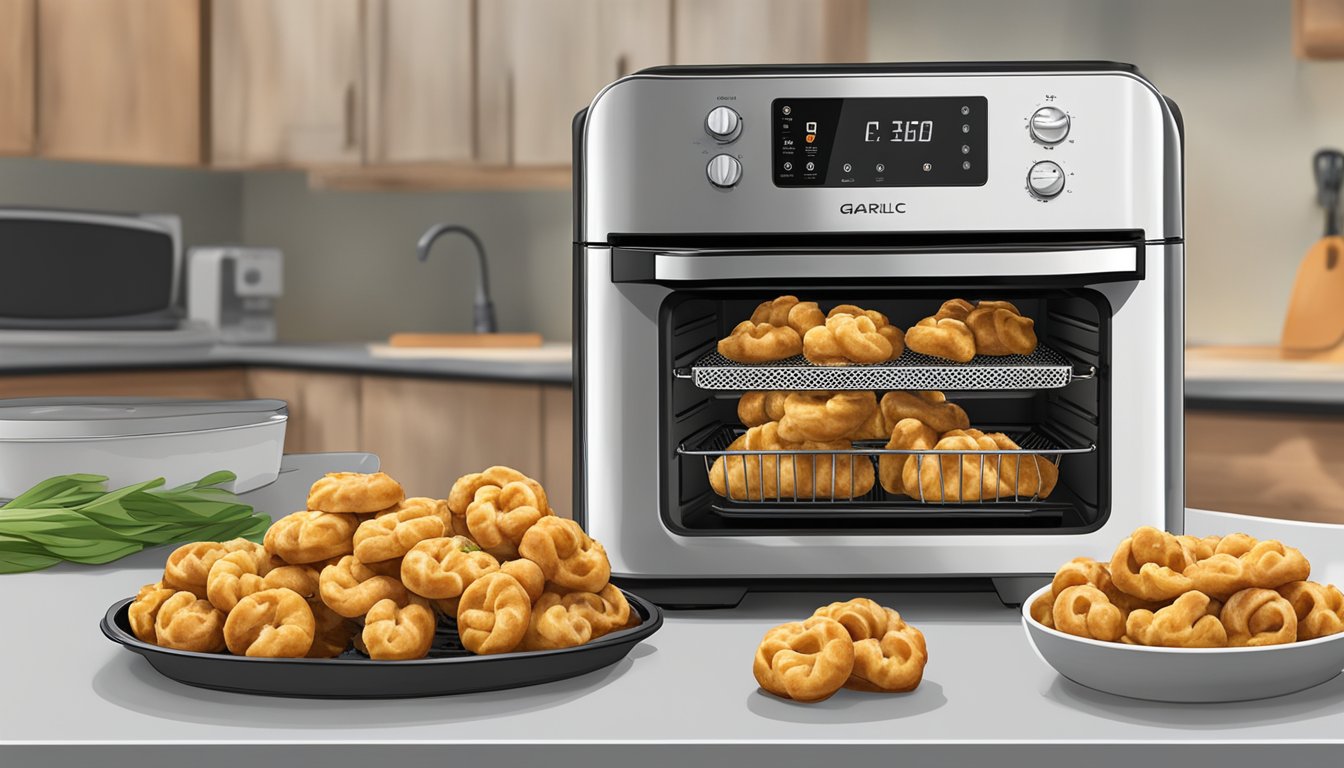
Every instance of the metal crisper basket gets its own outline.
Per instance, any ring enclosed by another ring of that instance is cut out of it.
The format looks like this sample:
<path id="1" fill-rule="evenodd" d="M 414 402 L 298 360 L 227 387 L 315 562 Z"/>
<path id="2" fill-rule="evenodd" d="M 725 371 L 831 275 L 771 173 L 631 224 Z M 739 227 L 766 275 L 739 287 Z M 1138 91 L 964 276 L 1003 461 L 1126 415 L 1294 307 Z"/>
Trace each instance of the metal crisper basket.
<path id="1" fill-rule="evenodd" d="M 856 441 L 853 448 L 828 450 L 731 450 L 731 443 L 746 431 L 741 427 L 722 426 L 696 443 L 678 446 L 678 455 L 702 458 L 706 473 L 711 473 L 717 459 L 724 459 L 724 482 L 732 507 L 723 511 L 769 505 L 774 515 L 791 507 L 802 513 L 816 513 L 822 505 L 844 504 L 848 512 L 865 508 L 888 512 L 906 505 L 924 507 L 935 504 L 1010 504 L 1016 502 L 1040 502 L 1044 498 L 1032 488 L 1023 489 L 1021 468 L 1034 461 L 1038 477 L 1046 462 L 1057 470 L 1065 455 L 1095 452 L 1096 445 L 1068 446 L 1042 432 L 1033 430 L 1008 435 L 1021 448 L 967 451 L 888 449 L 882 441 Z M 918 496 L 890 494 L 881 487 L 879 465 L 882 456 L 910 456 L 915 460 L 917 476 L 922 476 L 926 461 L 937 467 L 942 498 L 926 497 L 922 484 Z M 872 465 L 874 480 L 871 490 L 859 494 L 856 478 L 861 461 Z M 986 487 L 987 469 L 1001 479 L 1005 465 L 1012 469 L 1015 482 L 1010 486 L 996 479 L 993 488 Z M 949 476 L 956 478 L 950 487 L 944 479 Z M 979 481 L 966 481 L 969 473 Z"/>
<path id="2" fill-rule="evenodd" d="M 1015 389 L 1034 390 L 1060 388 L 1075 380 L 1091 378 L 1096 371 L 1089 367 L 1080 370 L 1064 355 L 1042 344 L 1028 355 L 977 356 L 967 363 L 960 363 L 920 354 L 908 349 L 893 361 L 869 365 L 820 366 L 810 363 L 801 355 L 773 362 L 748 364 L 733 362 L 713 350 L 697 359 L 691 366 L 673 371 L 677 378 L 690 378 L 698 389 L 729 390 L 777 389 L 782 390 L 845 390 L 862 389 L 885 390 L 988 390 Z"/>

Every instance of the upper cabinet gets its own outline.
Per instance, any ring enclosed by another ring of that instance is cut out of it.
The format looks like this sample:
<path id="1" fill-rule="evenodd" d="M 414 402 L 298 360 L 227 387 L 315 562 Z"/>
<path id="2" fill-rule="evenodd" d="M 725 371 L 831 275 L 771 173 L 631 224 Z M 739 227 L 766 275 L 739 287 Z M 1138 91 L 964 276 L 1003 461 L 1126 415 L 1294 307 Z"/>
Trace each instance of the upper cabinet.
<path id="1" fill-rule="evenodd" d="M 317 186 L 376 189 L 564 187 L 569 184 L 573 117 L 607 84 L 640 69 L 670 63 L 781 63 L 863 61 L 866 57 L 866 0 L 0 0 L 0 151 L 71 159 L 234 168 L 303 167 Z"/>
<path id="2" fill-rule="evenodd" d="M 359 163 L 362 158 L 364 100 L 362 0 L 212 0 L 211 5 L 211 163 L 221 166 L 279 166 L 318 163 Z"/>
<path id="3" fill-rule="evenodd" d="M 0 0 L 0 154 L 25 154 L 33 151 L 35 136 L 35 74 L 36 0 Z"/>
<path id="4" fill-rule="evenodd" d="M 194 0 L 37 0 L 38 152 L 47 157 L 157 164 L 199 164 L 203 149 L 202 54 L 202 3 Z"/>
<path id="5" fill-rule="evenodd" d="M 572 157 L 570 124 L 576 112 L 588 104 L 603 86 L 642 67 L 670 63 L 672 0 L 495 0 L 478 4 L 479 90 L 477 121 L 481 162 L 496 165 L 527 166 L 568 165 Z"/>
<path id="6" fill-rule="evenodd" d="M 674 57 L 676 64 L 842 63 L 867 61 L 867 0 L 675 0 Z"/>
<path id="7" fill-rule="evenodd" d="M 1344 59 L 1344 0 L 1294 0 L 1293 12 L 1294 46 L 1298 58 L 1313 59 Z"/>
<path id="8" fill-rule="evenodd" d="M 470 0 L 365 0 L 365 53 L 366 119 L 365 160 L 372 164 L 423 162 L 468 163 L 476 159 L 474 33 L 473 22 L 475 3 Z"/>

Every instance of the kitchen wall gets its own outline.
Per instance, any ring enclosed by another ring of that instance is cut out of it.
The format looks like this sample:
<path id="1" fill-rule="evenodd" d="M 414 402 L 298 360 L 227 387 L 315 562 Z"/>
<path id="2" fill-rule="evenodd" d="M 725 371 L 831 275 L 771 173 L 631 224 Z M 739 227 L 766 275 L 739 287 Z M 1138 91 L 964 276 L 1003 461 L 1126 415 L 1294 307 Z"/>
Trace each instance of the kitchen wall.
<path id="1" fill-rule="evenodd" d="M 134 167 L 105 164 L 57 162 L 31 158 L 0 157 L 0 205 L 44 206 L 142 212 L 176 212 L 182 217 L 184 243 L 226 243 L 240 241 L 243 179 L 237 174 L 192 170 Z"/>
<path id="2" fill-rule="evenodd" d="M 570 276 L 572 269 L 570 195 L 563 191 L 419 193 L 310 191 L 301 174 L 284 172 L 246 173 L 243 184 L 242 232 L 246 243 L 280 246 L 286 257 L 285 297 L 278 303 L 278 326 L 282 338 L 291 341 L 377 339 L 396 331 L 470 331 L 477 266 L 471 243 L 459 235 L 445 235 L 437 242 L 426 264 L 416 261 L 415 245 L 423 231 L 439 220 L 468 225 L 482 238 L 489 260 L 491 290 L 501 331 L 538 331 L 549 339 L 570 339 Z"/>

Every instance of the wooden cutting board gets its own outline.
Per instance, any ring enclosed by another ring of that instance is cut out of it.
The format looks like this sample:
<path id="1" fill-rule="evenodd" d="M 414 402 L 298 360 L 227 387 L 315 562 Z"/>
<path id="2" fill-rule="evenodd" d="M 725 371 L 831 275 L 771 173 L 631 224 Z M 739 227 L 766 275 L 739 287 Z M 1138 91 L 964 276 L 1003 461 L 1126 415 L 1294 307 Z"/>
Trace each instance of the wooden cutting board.
<path id="1" fill-rule="evenodd" d="M 392 347 L 415 348 L 521 348 L 542 346 L 543 339 L 540 333 L 397 333 L 390 336 L 388 344 Z"/>
<path id="2" fill-rule="evenodd" d="M 1310 248 L 1299 267 L 1281 337 L 1281 347 L 1289 353 L 1318 353 L 1337 348 L 1344 339 L 1344 237 L 1336 235 L 1323 237 Z"/>

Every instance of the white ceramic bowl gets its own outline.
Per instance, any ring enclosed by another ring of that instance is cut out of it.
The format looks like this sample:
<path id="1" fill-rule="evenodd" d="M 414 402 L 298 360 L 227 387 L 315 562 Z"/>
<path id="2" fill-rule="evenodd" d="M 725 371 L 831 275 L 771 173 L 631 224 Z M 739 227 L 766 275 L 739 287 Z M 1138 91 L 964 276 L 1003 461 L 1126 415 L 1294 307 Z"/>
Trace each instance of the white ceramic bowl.
<path id="1" fill-rule="evenodd" d="M 0 401 L 0 498 L 13 498 L 49 477 L 80 472 L 107 476 L 110 490 L 163 476 L 168 487 L 194 481 L 216 471 L 230 470 L 238 477 L 228 488 L 239 494 L 265 485 L 277 479 L 283 451 L 287 412 L 284 402 L 271 400 L 237 401 L 158 400 L 139 398 L 30 398 Z"/>
<path id="2" fill-rule="evenodd" d="M 1225 702 L 1267 698 L 1296 692 L 1328 681 L 1344 671 L 1344 633 L 1297 643 L 1263 647 L 1196 649 L 1150 647 L 1106 642 L 1077 637 L 1044 626 L 1030 617 L 1030 605 L 1050 587 L 1046 585 L 1023 603 L 1023 624 L 1030 642 L 1042 660 L 1068 679 L 1092 689 L 1133 698 L 1169 702 Z"/>

